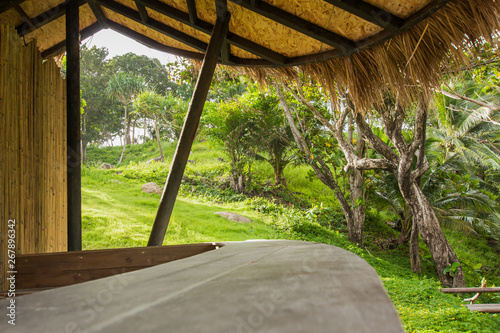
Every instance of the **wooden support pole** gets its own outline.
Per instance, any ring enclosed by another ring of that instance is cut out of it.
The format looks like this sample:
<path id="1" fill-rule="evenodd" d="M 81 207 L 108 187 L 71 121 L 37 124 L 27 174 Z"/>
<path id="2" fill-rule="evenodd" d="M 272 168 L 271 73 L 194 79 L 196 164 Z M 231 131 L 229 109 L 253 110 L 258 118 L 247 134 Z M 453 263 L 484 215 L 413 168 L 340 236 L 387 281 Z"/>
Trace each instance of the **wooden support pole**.
<path id="1" fill-rule="evenodd" d="M 81 168 L 80 127 L 80 52 L 79 29 L 79 0 L 68 0 L 66 7 L 66 22 L 67 78 L 67 141 L 68 147 L 67 169 L 68 221 L 68 251 L 77 251 L 82 249 L 81 212 Z"/>
<path id="2" fill-rule="evenodd" d="M 204 59 L 203 63 L 192 98 L 177 147 L 164 189 L 152 230 L 149 239 L 148 246 L 161 246 L 165 237 L 166 232 L 187 162 L 196 133 L 204 105 L 206 100 L 223 42 L 227 33 L 230 16 L 229 11 L 218 15 Z"/>

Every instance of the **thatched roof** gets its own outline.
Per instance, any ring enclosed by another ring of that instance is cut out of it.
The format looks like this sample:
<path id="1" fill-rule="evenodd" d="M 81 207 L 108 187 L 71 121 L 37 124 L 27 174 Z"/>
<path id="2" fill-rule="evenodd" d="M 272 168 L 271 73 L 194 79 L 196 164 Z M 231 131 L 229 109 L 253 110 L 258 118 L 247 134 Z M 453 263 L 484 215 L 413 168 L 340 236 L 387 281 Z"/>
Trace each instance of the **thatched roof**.
<path id="1" fill-rule="evenodd" d="M 354 98 L 362 104 L 380 97 L 380 87 L 390 88 L 404 99 L 409 99 L 415 93 L 411 88 L 418 84 L 427 88 L 436 85 L 442 60 L 450 55 L 460 58 L 463 50 L 482 38 L 487 39 L 499 29 L 500 0 L 264 0 L 80 0 L 80 24 L 82 40 L 104 28 L 115 30 L 155 49 L 198 60 L 203 58 L 219 9 L 226 7 L 231 14 L 230 25 L 219 63 L 257 69 L 253 73 L 257 75 L 272 74 L 295 76 L 297 70 L 315 77 L 331 90 L 338 84 L 348 88 Z M 44 57 L 58 55 L 65 50 L 65 0 L 7 0 L 0 2 L 0 24 L 13 24 L 25 42 L 35 39 Z M 294 65 L 293 70 L 272 68 L 289 68 Z"/>

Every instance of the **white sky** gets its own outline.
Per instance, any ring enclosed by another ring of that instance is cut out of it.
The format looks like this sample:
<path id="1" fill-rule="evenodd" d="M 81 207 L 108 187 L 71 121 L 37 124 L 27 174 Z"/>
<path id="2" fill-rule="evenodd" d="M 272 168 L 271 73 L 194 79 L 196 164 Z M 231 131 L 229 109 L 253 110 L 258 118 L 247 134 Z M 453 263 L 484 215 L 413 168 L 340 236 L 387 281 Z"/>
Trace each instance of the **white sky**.
<path id="1" fill-rule="evenodd" d="M 116 32 L 110 29 L 104 29 L 83 41 L 82 44 L 87 44 L 88 47 L 94 46 L 99 47 L 106 47 L 109 52 L 109 59 L 117 55 L 121 55 L 130 52 L 140 55 L 145 55 L 151 58 L 158 58 L 162 64 L 164 64 L 175 61 L 176 56 L 154 50 L 127 37 Z"/>

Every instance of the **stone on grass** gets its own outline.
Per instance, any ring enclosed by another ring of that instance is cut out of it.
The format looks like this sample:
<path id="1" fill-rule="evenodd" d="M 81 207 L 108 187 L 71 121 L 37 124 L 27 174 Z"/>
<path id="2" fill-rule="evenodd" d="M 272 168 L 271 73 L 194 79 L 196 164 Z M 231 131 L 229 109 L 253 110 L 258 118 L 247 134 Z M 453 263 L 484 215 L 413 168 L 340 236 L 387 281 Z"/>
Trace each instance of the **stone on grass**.
<path id="1" fill-rule="evenodd" d="M 157 157 L 152 159 L 151 159 L 145 162 L 148 164 L 151 164 L 153 162 L 161 162 L 161 157 Z"/>
<path id="2" fill-rule="evenodd" d="M 112 165 L 107 163 L 102 163 L 99 167 L 99 169 L 105 169 L 107 170 L 116 168 Z"/>
<path id="3" fill-rule="evenodd" d="M 122 184 L 122 182 L 118 180 L 112 179 L 113 180 L 109 180 L 109 182 L 115 182 L 119 184 Z"/>
<path id="4" fill-rule="evenodd" d="M 235 213 L 222 211 L 214 213 L 225 218 L 231 221 L 237 222 L 240 223 L 252 223 L 252 220 L 249 218 Z"/>
<path id="5" fill-rule="evenodd" d="M 142 191 L 148 193 L 153 193 L 161 195 L 162 194 L 162 190 L 156 183 L 152 182 L 148 183 L 147 183 L 142 186 Z"/>

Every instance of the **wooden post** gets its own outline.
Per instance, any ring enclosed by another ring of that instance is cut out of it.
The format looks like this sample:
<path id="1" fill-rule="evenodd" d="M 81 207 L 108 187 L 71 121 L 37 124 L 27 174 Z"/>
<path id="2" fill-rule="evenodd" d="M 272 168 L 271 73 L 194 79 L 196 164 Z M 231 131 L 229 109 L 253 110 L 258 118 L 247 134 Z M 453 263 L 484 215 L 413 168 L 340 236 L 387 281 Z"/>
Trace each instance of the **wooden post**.
<path id="1" fill-rule="evenodd" d="M 81 217 L 81 175 L 80 122 L 80 52 L 79 29 L 79 0 L 68 0 L 66 7 L 66 30 L 67 72 L 67 140 L 68 156 L 67 163 L 68 189 L 67 193 L 68 197 L 68 251 L 74 251 L 81 250 L 82 246 Z"/>
<path id="2" fill-rule="evenodd" d="M 173 160 L 164 189 L 155 220 L 149 239 L 148 246 L 161 246 L 163 242 L 175 202 L 185 168 L 196 133 L 202 112 L 207 96 L 215 69 L 228 28 L 230 15 L 228 11 L 218 15 L 206 53 L 189 108 Z"/>

